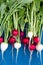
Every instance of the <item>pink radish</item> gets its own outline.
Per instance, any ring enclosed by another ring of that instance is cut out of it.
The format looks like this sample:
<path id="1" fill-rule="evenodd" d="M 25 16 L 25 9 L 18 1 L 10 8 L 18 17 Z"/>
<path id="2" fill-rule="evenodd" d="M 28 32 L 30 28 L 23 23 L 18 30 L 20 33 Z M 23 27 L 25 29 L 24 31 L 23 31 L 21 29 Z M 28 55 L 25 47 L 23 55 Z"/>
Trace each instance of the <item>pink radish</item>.
<path id="1" fill-rule="evenodd" d="M 8 48 L 8 44 L 4 42 L 1 44 L 1 45 L 2 57 L 3 60 L 3 55 L 7 48 Z"/>
<path id="2" fill-rule="evenodd" d="M 21 43 L 16 42 L 14 45 L 14 47 L 17 51 L 16 60 L 17 62 L 18 53 L 21 46 Z"/>

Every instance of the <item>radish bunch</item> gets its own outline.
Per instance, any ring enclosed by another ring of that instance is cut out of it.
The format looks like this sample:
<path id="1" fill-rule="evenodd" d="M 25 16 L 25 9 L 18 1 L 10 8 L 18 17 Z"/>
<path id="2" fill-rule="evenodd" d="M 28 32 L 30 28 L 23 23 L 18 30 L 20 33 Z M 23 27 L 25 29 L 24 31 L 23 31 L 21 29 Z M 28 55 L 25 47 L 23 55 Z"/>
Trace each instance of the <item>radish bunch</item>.
<path id="1" fill-rule="evenodd" d="M 40 38 L 38 36 L 33 36 L 33 32 L 28 32 L 28 37 L 23 37 L 24 36 L 24 32 L 21 31 L 20 33 L 18 32 L 18 30 L 16 30 L 16 29 L 12 30 L 12 36 L 9 39 L 10 44 L 17 49 L 15 45 L 19 46 L 19 44 L 21 45 L 21 43 L 17 41 L 17 38 L 19 34 L 20 34 L 20 41 L 24 44 L 24 50 L 26 48 L 26 45 L 28 45 L 28 49 L 32 51 L 32 50 L 36 50 L 39 51 L 39 47 L 41 47 L 40 50 L 41 50 L 41 48 L 42 48 L 43 51 L 43 45 L 39 44 L 40 43 Z M 19 44 L 16 43 L 19 43 Z M 41 47 L 42 46 L 42 47 Z M 18 48 L 19 48 L 19 47 Z"/>
<path id="2" fill-rule="evenodd" d="M 13 51 L 15 47 L 16 50 L 17 51 L 16 60 L 17 61 L 17 56 L 18 56 L 19 49 L 21 48 L 22 44 L 24 45 L 24 54 L 26 52 L 26 47 L 30 51 L 30 61 L 31 61 L 32 53 L 33 53 L 33 51 L 35 51 L 36 50 L 38 53 L 41 53 L 42 50 L 43 50 L 43 45 L 41 44 L 41 41 L 40 38 L 41 38 L 41 34 L 40 33 L 41 33 L 41 30 L 43 30 L 43 16 L 42 13 L 39 13 L 43 11 L 42 7 L 43 7 L 43 5 L 40 6 L 41 3 L 43 3 L 41 1 L 40 2 L 38 0 L 36 1 L 35 0 L 31 2 L 25 2 L 25 0 L 19 2 L 17 0 L 16 3 L 14 2 L 14 3 L 12 3 L 12 0 L 10 4 L 10 1 L 9 2 L 10 5 L 11 5 L 11 10 L 10 7 L 7 4 L 6 5 L 2 3 L 0 7 L 0 11 L 1 13 L 0 13 L 0 19 L 1 21 L 0 21 L 0 48 L 2 53 L 2 58 L 3 58 L 3 54 L 7 49 L 8 48 L 8 42 L 9 44 L 12 45 L 12 57 L 13 57 Z M 4 32 L 4 39 L 1 37 L 2 36 L 2 34 Z M 40 3 L 40 4 L 37 5 L 36 3 L 37 3 L 37 1 L 38 1 L 38 3 Z M 3 5 L 6 6 L 2 9 L 2 7 Z M 4 9 L 5 11 L 2 11 Z M 13 4 L 12 6 L 11 4 Z M 7 10 L 9 11 L 7 12 Z M 4 12 L 3 14 L 2 12 Z M 3 1 L 4 2 L 4 0 Z M 30 4 L 28 5 L 28 4 Z M 29 24 L 27 25 L 27 24 Z M 25 33 L 27 33 L 25 34 Z M 28 0 L 29 1 L 29 0 Z M 7 6 L 8 6 L 8 7 Z M 26 31 L 25 31 L 26 30 Z M 29 63 L 30 63 L 30 62 Z"/>

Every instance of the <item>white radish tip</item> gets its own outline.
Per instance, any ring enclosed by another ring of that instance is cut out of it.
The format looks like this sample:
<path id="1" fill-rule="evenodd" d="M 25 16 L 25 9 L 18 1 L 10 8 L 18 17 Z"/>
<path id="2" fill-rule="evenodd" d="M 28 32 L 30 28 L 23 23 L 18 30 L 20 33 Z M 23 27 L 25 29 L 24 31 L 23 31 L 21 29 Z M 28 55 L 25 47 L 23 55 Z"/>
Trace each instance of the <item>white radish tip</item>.
<path id="1" fill-rule="evenodd" d="M 39 44 L 36 46 L 36 50 L 39 52 L 43 50 L 43 45 L 42 44 Z"/>
<path id="2" fill-rule="evenodd" d="M 8 48 L 8 44 L 7 43 L 3 43 L 2 42 L 1 47 L 2 52 L 3 52 Z"/>
<path id="3" fill-rule="evenodd" d="M 18 49 L 21 47 L 21 44 L 16 42 L 14 45 L 15 48 Z"/>
<path id="4" fill-rule="evenodd" d="M 30 31 L 29 33 L 28 31 L 28 37 L 31 38 L 32 38 L 33 34 L 34 33 Z"/>

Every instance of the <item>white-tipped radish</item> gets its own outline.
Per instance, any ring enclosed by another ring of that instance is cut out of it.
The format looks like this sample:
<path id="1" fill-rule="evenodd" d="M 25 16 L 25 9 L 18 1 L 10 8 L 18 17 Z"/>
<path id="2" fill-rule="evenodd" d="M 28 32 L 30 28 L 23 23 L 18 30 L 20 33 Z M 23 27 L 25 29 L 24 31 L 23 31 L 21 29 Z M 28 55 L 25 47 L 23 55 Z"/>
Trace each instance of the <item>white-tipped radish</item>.
<path id="1" fill-rule="evenodd" d="M 15 48 L 18 49 L 21 47 L 21 44 L 16 42 L 14 45 Z"/>
<path id="2" fill-rule="evenodd" d="M 33 35 L 33 32 L 29 31 L 28 33 L 28 37 L 30 38 L 30 41 Z"/>
<path id="3" fill-rule="evenodd" d="M 38 44 L 36 47 L 37 52 L 38 51 L 40 55 L 40 59 L 41 65 L 42 65 L 41 53 L 41 52 L 43 49 L 43 45 L 42 44 Z"/>
<path id="4" fill-rule="evenodd" d="M 31 31 L 28 32 L 28 36 L 30 39 L 29 45 L 30 47 L 30 43 L 33 36 L 33 32 Z"/>
<path id="5" fill-rule="evenodd" d="M 43 45 L 42 44 L 38 44 L 37 46 L 36 44 L 36 50 L 39 52 L 43 50 Z"/>
<path id="6" fill-rule="evenodd" d="M 30 37 L 30 41 L 31 41 L 33 34 L 33 32 L 29 31 L 28 34 L 29 39 Z M 29 44 L 30 46 L 30 43 Z"/>
<path id="7" fill-rule="evenodd" d="M 3 55 L 7 48 L 8 48 L 8 44 L 3 42 L 1 45 L 2 57 L 3 60 Z"/>
<path id="8" fill-rule="evenodd" d="M 21 44 L 16 42 L 14 45 L 14 49 L 15 47 L 17 51 L 16 59 L 16 63 L 17 61 L 18 53 L 21 46 Z"/>

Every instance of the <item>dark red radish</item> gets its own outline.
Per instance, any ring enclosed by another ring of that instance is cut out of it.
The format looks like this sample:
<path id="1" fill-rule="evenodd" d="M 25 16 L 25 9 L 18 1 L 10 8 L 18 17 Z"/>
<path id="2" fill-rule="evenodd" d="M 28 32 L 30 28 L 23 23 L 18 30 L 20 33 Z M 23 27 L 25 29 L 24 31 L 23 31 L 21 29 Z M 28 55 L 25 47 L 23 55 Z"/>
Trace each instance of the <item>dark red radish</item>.
<path id="1" fill-rule="evenodd" d="M 25 33 L 21 31 L 20 34 L 20 40 L 22 41 L 24 34 Z"/>
<path id="2" fill-rule="evenodd" d="M 14 46 L 14 44 L 16 41 L 17 40 L 13 37 L 10 37 L 9 39 L 9 43 L 13 45 L 11 46 Z"/>
<path id="3" fill-rule="evenodd" d="M 23 38 L 22 42 L 24 43 L 22 44 L 28 44 L 30 40 L 29 38 Z"/>
<path id="4" fill-rule="evenodd" d="M 4 40 L 1 36 L 0 38 L 0 42 L 1 44 Z"/>
<path id="5" fill-rule="evenodd" d="M 27 48 L 31 50 L 31 51 L 36 49 L 36 46 L 33 44 L 31 44 L 30 47 Z"/>
<path id="6" fill-rule="evenodd" d="M 24 36 L 24 32 L 20 32 L 20 36 L 23 37 Z"/>
<path id="7" fill-rule="evenodd" d="M 33 39 L 33 41 L 35 44 L 36 46 L 38 44 L 40 40 L 39 37 L 35 36 Z"/>
<path id="8" fill-rule="evenodd" d="M 12 34 L 13 36 L 17 36 L 18 34 L 18 30 L 14 30 L 16 29 L 12 30 Z"/>

